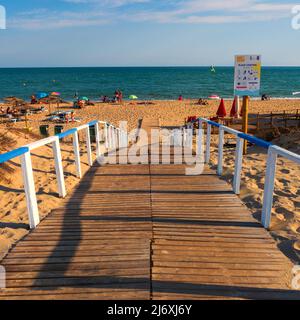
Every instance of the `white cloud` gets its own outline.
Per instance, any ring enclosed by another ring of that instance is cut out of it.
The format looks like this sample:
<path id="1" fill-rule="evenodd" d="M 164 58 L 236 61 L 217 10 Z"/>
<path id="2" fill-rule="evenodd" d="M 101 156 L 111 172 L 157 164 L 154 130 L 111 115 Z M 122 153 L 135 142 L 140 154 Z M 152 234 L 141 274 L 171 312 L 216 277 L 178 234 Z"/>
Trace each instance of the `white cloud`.
<path id="1" fill-rule="evenodd" d="M 87 26 L 94 26 L 121 21 L 161 23 L 194 24 L 213 24 L 236 23 L 276 20 L 289 17 L 291 9 L 296 3 L 285 3 L 271 2 L 267 0 L 169 0 L 64 0 L 60 0 L 74 5 L 74 11 L 49 11 L 45 9 L 37 9 L 34 11 L 23 13 L 9 22 L 12 27 L 33 29 L 50 28 L 78 27 Z M 126 6 L 131 4 L 137 5 L 128 7 Z M 138 4 L 144 4 L 140 7 Z M 81 11 L 77 12 L 80 7 Z"/>

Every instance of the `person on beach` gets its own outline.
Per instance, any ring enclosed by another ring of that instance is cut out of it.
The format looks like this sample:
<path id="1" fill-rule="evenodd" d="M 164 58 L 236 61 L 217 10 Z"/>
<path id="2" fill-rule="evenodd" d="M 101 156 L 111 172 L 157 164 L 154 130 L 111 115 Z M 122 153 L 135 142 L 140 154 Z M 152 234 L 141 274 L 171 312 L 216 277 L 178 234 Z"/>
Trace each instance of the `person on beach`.
<path id="1" fill-rule="evenodd" d="M 270 97 L 265 94 L 263 94 L 261 98 L 262 101 L 266 101 L 270 100 Z"/>
<path id="2" fill-rule="evenodd" d="M 202 106 L 207 105 L 208 105 L 208 102 L 205 100 L 201 98 L 199 99 L 197 104 Z"/>
<path id="3" fill-rule="evenodd" d="M 118 102 L 121 103 L 123 102 L 123 95 L 122 91 L 119 90 L 118 95 Z"/>
<path id="4" fill-rule="evenodd" d="M 0 112 L 1 114 L 5 114 L 5 111 L 3 107 L 1 105 Z"/>
<path id="5" fill-rule="evenodd" d="M 109 101 L 108 95 L 107 97 L 106 95 L 101 97 L 101 101 L 104 103 L 108 103 Z"/>
<path id="6" fill-rule="evenodd" d="M 31 98 L 31 104 L 37 104 L 38 102 L 35 95 L 32 95 Z"/>
<path id="7" fill-rule="evenodd" d="M 178 99 L 178 101 L 183 101 L 183 96 L 181 94 Z"/>

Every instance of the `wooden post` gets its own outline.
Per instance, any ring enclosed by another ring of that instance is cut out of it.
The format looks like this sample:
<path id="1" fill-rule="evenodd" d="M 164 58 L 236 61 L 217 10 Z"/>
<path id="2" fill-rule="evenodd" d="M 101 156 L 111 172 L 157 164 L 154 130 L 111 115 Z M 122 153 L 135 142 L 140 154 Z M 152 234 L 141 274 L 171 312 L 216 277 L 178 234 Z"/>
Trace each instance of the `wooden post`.
<path id="1" fill-rule="evenodd" d="M 242 126 L 242 131 L 246 134 L 248 134 L 248 122 L 249 104 L 249 96 L 244 96 L 243 98 L 242 113 L 243 117 Z M 246 155 L 247 153 L 247 142 L 245 139 L 244 143 L 243 154 Z"/>
<path id="2" fill-rule="evenodd" d="M 273 112 L 271 112 L 270 118 L 271 116 L 270 121 L 270 126 L 271 130 L 273 127 Z"/>
<path id="3" fill-rule="evenodd" d="M 256 129 L 257 133 L 260 129 L 260 113 L 258 113 L 257 116 L 257 122 L 256 126 L 257 128 Z"/>
<path id="4" fill-rule="evenodd" d="M 285 109 L 284 111 L 284 120 L 285 128 L 287 128 L 287 117 Z"/>
<path id="5" fill-rule="evenodd" d="M 28 116 L 27 111 L 26 109 L 25 118 L 25 127 L 27 131 L 29 131 L 28 124 Z"/>

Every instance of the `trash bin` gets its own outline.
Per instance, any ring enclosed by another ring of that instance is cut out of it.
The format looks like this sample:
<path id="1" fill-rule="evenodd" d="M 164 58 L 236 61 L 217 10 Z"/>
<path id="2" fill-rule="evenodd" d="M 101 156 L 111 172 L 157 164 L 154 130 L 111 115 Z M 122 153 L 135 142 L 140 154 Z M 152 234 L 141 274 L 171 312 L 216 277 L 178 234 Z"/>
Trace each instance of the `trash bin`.
<path id="1" fill-rule="evenodd" d="M 54 128 L 54 133 L 55 135 L 59 134 L 63 132 L 63 128 L 65 127 L 56 125 Z"/>
<path id="2" fill-rule="evenodd" d="M 38 128 L 40 129 L 40 133 L 42 136 L 49 137 L 49 125 L 42 125 Z"/>
<path id="3" fill-rule="evenodd" d="M 91 143 L 96 143 L 96 131 L 94 126 L 92 126 L 89 128 L 90 132 L 90 137 Z"/>
<path id="4" fill-rule="evenodd" d="M 59 125 L 56 125 L 54 128 L 54 134 L 57 135 L 63 132 L 64 127 Z"/>

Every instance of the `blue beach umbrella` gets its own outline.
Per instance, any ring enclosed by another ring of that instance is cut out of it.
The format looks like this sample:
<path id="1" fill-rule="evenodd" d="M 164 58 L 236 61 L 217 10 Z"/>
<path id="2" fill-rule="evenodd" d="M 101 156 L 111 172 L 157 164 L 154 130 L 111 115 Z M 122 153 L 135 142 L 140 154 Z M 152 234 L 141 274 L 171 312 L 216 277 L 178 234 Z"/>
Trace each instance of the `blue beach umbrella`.
<path id="1" fill-rule="evenodd" d="M 35 95 L 37 99 L 41 99 L 45 98 L 49 96 L 46 92 L 39 92 Z"/>

